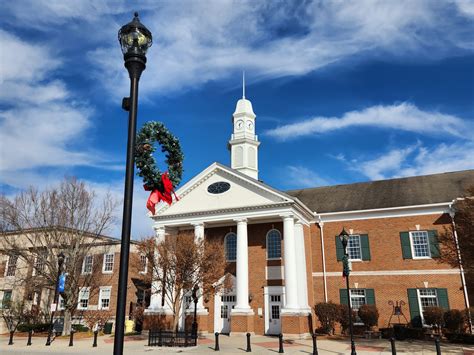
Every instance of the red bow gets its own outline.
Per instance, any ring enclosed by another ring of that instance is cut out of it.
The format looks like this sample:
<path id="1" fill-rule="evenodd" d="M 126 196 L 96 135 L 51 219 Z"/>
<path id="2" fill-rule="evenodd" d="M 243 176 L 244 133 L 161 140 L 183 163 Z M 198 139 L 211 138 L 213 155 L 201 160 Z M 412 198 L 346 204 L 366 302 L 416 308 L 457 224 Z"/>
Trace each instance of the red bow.
<path id="1" fill-rule="evenodd" d="M 152 189 L 145 185 L 144 186 L 145 191 L 152 191 L 147 201 L 146 207 L 151 211 L 154 216 L 155 214 L 155 205 L 161 201 L 164 201 L 170 205 L 173 201 L 172 194 L 174 195 L 176 200 L 179 200 L 174 191 L 173 185 L 169 178 L 167 171 L 162 176 L 163 193 L 157 189 Z"/>

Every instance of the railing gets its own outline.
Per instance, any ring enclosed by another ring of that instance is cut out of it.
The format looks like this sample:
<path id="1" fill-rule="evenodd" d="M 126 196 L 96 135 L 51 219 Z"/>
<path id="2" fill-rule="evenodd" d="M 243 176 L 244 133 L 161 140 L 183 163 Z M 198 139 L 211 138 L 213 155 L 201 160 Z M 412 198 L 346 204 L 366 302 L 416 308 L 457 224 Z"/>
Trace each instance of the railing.
<path id="1" fill-rule="evenodd" d="M 197 346 L 197 335 L 190 331 L 174 332 L 170 331 L 156 330 L 150 330 L 149 335 L 148 346 L 155 346 L 178 347 L 182 347 Z"/>

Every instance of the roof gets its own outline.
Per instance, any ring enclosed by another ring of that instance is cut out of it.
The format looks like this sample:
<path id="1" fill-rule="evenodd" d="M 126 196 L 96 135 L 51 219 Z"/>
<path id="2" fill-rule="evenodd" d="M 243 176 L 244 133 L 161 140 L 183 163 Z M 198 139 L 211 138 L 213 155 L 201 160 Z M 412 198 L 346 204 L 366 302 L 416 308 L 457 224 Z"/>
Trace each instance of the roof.
<path id="1" fill-rule="evenodd" d="M 350 211 L 421 205 L 448 202 L 464 195 L 468 187 L 474 185 L 474 170 L 461 171 L 445 173 L 367 182 L 286 191 L 290 195 L 296 197 L 312 210 L 319 213 Z"/>

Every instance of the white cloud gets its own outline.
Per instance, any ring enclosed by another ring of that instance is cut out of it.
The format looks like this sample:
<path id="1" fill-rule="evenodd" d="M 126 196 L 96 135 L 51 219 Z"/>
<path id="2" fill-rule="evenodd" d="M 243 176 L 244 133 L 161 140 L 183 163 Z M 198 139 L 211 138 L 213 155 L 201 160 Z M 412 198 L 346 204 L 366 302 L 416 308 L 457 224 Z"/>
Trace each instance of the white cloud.
<path id="1" fill-rule="evenodd" d="M 72 148 L 84 142 L 85 134 L 91 126 L 92 109 L 82 106 L 76 105 L 63 81 L 55 79 L 47 80 L 62 64 L 60 58 L 48 47 L 28 43 L 0 29 L 0 47 L 10 49 L 2 51 L 0 101 L 4 107 L 0 112 L 0 182 L 15 187 L 23 187 L 26 177 L 38 177 L 35 169 L 49 167 L 93 166 L 107 168 L 104 155 L 87 148 Z M 37 182 L 36 178 L 30 182 Z"/>
<path id="2" fill-rule="evenodd" d="M 284 168 L 285 172 L 285 184 L 290 188 L 295 188 L 314 187 L 321 186 L 330 185 L 330 182 L 326 179 L 321 177 L 313 171 L 305 167 L 301 166 L 288 166 Z"/>
<path id="3" fill-rule="evenodd" d="M 341 117 L 316 117 L 311 119 L 285 125 L 269 130 L 265 134 L 280 140 L 294 139 L 299 137 L 345 129 L 351 127 L 369 126 L 383 128 L 395 129 L 429 135 L 443 135 L 447 134 L 456 137 L 465 137 L 473 134 L 469 127 L 469 123 L 464 121 L 458 117 L 434 111 L 424 111 L 409 103 L 402 103 L 387 106 L 380 105 L 367 108 L 360 111 L 351 111 L 346 113 Z"/>
<path id="4" fill-rule="evenodd" d="M 363 161 L 359 160 L 352 161 L 347 163 L 350 169 L 360 172 L 372 180 L 378 180 L 397 177 L 414 176 L 432 174 L 453 171 L 465 170 L 474 168 L 474 142 L 458 142 L 451 144 L 440 144 L 433 147 L 425 147 L 419 144 L 400 149 L 394 149 L 373 159 Z"/>

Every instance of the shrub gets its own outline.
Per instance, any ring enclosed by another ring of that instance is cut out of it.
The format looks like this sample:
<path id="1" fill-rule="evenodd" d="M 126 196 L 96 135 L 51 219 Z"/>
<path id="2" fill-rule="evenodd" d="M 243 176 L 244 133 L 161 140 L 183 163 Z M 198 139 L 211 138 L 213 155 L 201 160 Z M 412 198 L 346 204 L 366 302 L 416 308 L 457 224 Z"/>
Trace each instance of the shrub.
<path id="1" fill-rule="evenodd" d="M 426 307 L 423 313 L 424 319 L 426 324 L 435 327 L 439 330 L 441 328 L 443 321 L 443 316 L 444 310 L 440 307 Z"/>
<path id="2" fill-rule="evenodd" d="M 350 324 L 349 317 L 349 312 L 348 305 L 343 304 L 339 304 L 341 305 L 338 305 L 338 316 L 337 320 L 340 324 L 342 329 L 341 329 L 343 334 L 345 334 L 349 328 Z M 353 325 L 356 321 L 356 313 L 353 309 L 351 313 L 352 315 L 352 319 Z"/>
<path id="3" fill-rule="evenodd" d="M 327 303 L 319 303 L 315 305 L 314 310 L 315 308 L 315 313 L 320 321 L 322 330 L 327 334 L 334 334 L 334 327 L 336 322 L 338 318 L 338 306 L 331 302 Z"/>
<path id="4" fill-rule="evenodd" d="M 28 332 L 31 330 L 35 332 L 36 333 L 45 332 L 49 330 L 50 324 L 51 323 L 40 323 L 32 324 L 22 323 L 24 324 L 20 324 L 17 328 L 17 331 L 22 332 Z"/>
<path id="5" fill-rule="evenodd" d="M 71 326 L 74 331 L 79 332 L 88 332 L 89 330 L 89 328 L 88 327 L 81 324 L 72 324 Z"/>
<path id="6" fill-rule="evenodd" d="M 466 308 L 464 312 L 465 315 L 464 320 L 465 318 L 465 323 L 464 325 L 465 329 L 469 329 L 469 315 L 471 319 L 471 322 L 474 322 L 474 307 L 469 307 L 471 308 Z"/>
<path id="7" fill-rule="evenodd" d="M 375 305 L 369 305 L 365 304 L 360 307 L 358 311 L 358 314 L 360 318 L 364 324 L 367 328 L 369 331 L 372 327 L 377 326 L 378 322 L 379 314 L 378 310 Z"/>
<path id="8" fill-rule="evenodd" d="M 448 331 L 455 333 L 459 333 L 463 332 L 464 328 L 465 316 L 462 311 L 454 309 L 452 310 L 446 311 L 443 316 L 444 324 Z"/>

